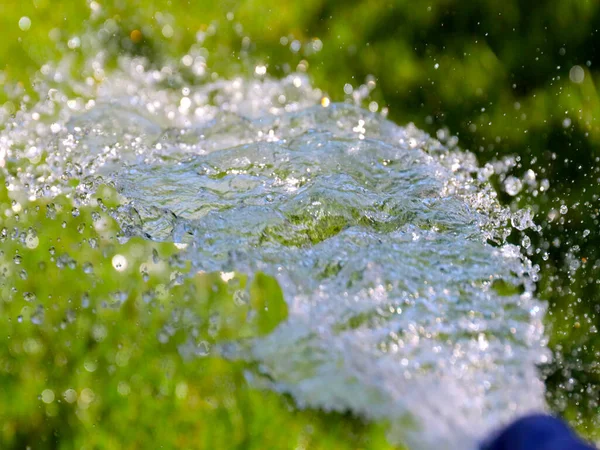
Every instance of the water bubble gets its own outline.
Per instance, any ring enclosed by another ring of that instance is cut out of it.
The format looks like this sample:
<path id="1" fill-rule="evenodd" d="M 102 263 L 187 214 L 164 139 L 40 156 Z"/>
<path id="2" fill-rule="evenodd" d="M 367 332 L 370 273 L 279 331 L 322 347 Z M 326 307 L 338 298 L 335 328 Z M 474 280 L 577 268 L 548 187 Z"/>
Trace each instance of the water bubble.
<path id="1" fill-rule="evenodd" d="M 568 207 L 565 205 L 561 205 L 559 209 L 560 213 L 560 214 L 565 215 L 568 211 Z"/>
<path id="2" fill-rule="evenodd" d="M 13 257 L 13 261 L 16 265 L 20 265 L 22 262 L 22 257 L 18 254 Z"/>

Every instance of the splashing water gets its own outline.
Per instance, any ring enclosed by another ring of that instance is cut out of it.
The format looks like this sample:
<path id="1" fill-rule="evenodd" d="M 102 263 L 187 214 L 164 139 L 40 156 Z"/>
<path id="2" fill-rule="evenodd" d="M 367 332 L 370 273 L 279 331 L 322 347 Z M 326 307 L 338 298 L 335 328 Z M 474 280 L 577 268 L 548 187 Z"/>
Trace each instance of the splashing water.
<path id="1" fill-rule="evenodd" d="M 535 365 L 549 360 L 542 324 L 545 306 L 533 297 L 537 271 L 516 247 L 505 242 L 510 230 L 534 227 L 530 212 L 502 209 L 489 182 L 489 168 L 479 169 L 472 154 L 446 147 L 413 126 L 400 127 L 375 114 L 350 104 L 328 104 L 304 76 L 295 74 L 279 81 L 269 79 L 220 81 L 196 87 L 169 87 L 173 71 L 147 69 L 143 60 L 123 58 L 120 67 L 93 91 L 84 85 L 70 87 L 81 95 L 76 101 L 59 89 L 8 125 L 1 136 L 0 165 L 19 160 L 24 168 L 16 173 L 5 173 L 13 197 L 39 198 L 69 192 L 84 203 L 101 184 L 115 186 L 124 203 L 113 212 L 125 237 L 137 236 L 180 244 L 182 258 L 190 262 L 195 272 L 269 273 L 277 278 L 289 308 L 289 318 L 268 336 L 220 346 L 215 350 L 228 357 L 256 361 L 259 369 L 249 377 L 256 385 L 291 394 L 299 406 L 347 412 L 391 423 L 390 440 L 416 449 L 473 448 L 487 432 L 525 412 L 545 409 L 543 385 Z"/>

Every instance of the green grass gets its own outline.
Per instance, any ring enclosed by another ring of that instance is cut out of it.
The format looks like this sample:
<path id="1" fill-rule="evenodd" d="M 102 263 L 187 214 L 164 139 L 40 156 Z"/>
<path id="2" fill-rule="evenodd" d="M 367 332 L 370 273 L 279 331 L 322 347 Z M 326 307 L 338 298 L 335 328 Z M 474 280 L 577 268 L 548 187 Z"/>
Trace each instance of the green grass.
<path id="1" fill-rule="evenodd" d="M 69 55 L 82 62 L 98 49 L 82 38 L 80 47 L 69 48 L 69 40 L 105 28 L 102 45 L 113 65 L 120 53 L 145 55 L 155 66 L 172 57 L 177 60 L 194 45 L 208 49 L 208 66 L 222 77 L 251 73 L 256 62 L 268 63 L 268 72 L 277 77 L 303 64 L 317 85 L 334 100 L 344 100 L 343 84 L 361 85 L 369 73 L 375 75 L 378 86 L 368 100 L 390 108 L 390 117 L 402 124 L 411 120 L 433 134 L 441 126 L 460 136 L 460 145 L 476 152 L 481 163 L 509 154 L 519 154 L 518 174 L 531 167 L 540 179 L 550 180 L 549 191 L 515 197 L 515 203 L 532 205 L 544 227 L 544 237 L 534 237 L 534 244 L 560 240 L 561 245 L 548 244 L 548 259 L 532 255 L 543 271 L 539 294 L 550 302 L 550 345 L 562 358 L 553 366 L 548 383 L 550 404 L 587 435 L 600 440 L 597 407 L 591 400 L 600 389 L 600 377 L 595 367 L 600 339 L 595 331 L 600 294 L 598 287 L 600 242 L 597 232 L 583 238 L 583 229 L 596 230 L 598 223 L 598 158 L 600 103 L 597 86 L 600 75 L 595 46 L 600 3 L 580 0 L 529 2 L 520 0 L 469 2 L 455 0 L 338 2 L 329 0 L 154 1 L 98 0 L 99 11 L 92 15 L 88 1 L 0 1 L 0 88 L 0 124 L 19 109 L 24 94 L 35 97 L 34 74 L 43 64 Z M 206 366 L 243 381 L 244 365 L 208 358 L 184 363 L 176 349 L 187 331 L 180 329 L 160 348 L 156 337 L 179 302 L 201 309 L 228 303 L 207 292 L 211 275 L 185 278 L 184 285 L 170 287 L 149 305 L 139 298 L 160 286 L 169 286 L 171 273 L 154 271 L 147 282 L 138 270 L 155 248 L 165 260 L 178 253 L 172 246 L 133 239 L 123 246 L 116 242 L 118 232 L 110 218 L 107 232 L 93 230 L 90 208 L 73 219 L 71 199 L 58 199 L 66 225 L 46 218 L 46 203 L 23 204 L 19 222 L 4 213 L 11 206 L 0 180 L 0 225 L 11 237 L 15 226 L 24 234 L 32 226 L 41 243 L 33 250 L 6 236 L 0 246 L 5 262 L 0 269 L 2 324 L 8 332 L 2 335 L 0 394 L 2 448 L 74 446 L 84 438 L 89 448 L 116 448 L 116 442 L 142 442 L 184 448 L 189 444 L 173 440 L 197 437 L 200 424 L 213 435 L 236 437 L 234 424 L 222 429 L 214 409 L 208 416 L 173 394 L 180 381 L 200 400 Z M 286 398 L 253 390 L 240 381 L 235 388 L 265 407 L 246 410 L 244 421 L 255 442 L 270 442 L 267 437 L 307 440 L 306 448 L 380 447 L 383 428 L 361 425 L 353 419 L 314 412 L 294 412 Z M 84 388 L 93 389 L 95 400 L 79 415 L 78 403 L 61 400 L 65 389 L 75 389 L 79 396 Z M 181 378 L 169 378 L 168 394 L 142 395 L 144 384 L 160 390 L 163 359 Z M 572 277 L 566 269 L 565 254 L 576 244 L 582 268 Z M 547 213 L 564 201 L 572 207 L 564 218 L 545 225 Z M 116 251 L 128 255 L 128 271 L 115 272 L 110 260 Z M 110 307 L 80 310 L 82 293 L 89 292 L 90 304 L 108 303 Z M 582 83 L 571 82 L 568 71 L 579 64 L 586 74 Z M 119 345 L 131 354 L 125 368 L 114 364 Z M 100 343 L 89 337 L 97 324 L 110 330 Z M 44 305 L 44 321 L 40 327 L 30 320 L 40 302 Z M 57 268 L 58 258 L 67 254 L 77 263 L 74 268 Z M 141 387 L 126 396 L 117 393 L 120 381 Z M 56 399 L 47 405 L 37 397 L 46 389 L 52 389 Z M 147 370 L 148 379 L 130 381 L 136 368 Z M 82 366 L 92 354 L 98 360 L 94 373 Z M 119 309 L 111 306 L 120 291 L 129 295 Z M 264 332 L 263 325 L 247 325 L 245 334 Z M 27 32 L 18 27 L 22 15 L 32 19 Z M 295 54 L 288 44 L 297 38 L 303 48 Z M 92 248 L 84 240 L 97 235 L 100 247 Z M 24 258 L 17 271 L 12 260 L 16 251 Z M 310 50 L 317 37 L 324 44 L 321 51 Z M 149 428 L 165 423 L 166 431 L 154 434 Z M 161 420 L 170 407 L 178 419 Z M 26 301 L 22 294 L 36 291 L 36 301 Z M 91 277 L 82 268 L 87 261 L 95 268 Z M 564 389 L 569 378 L 576 380 L 577 389 Z M 207 33 L 203 42 L 195 44 L 197 32 Z M 206 81 L 183 72 L 189 82 Z M 175 423 L 194 423 L 182 432 Z M 131 38 L 133 30 L 141 31 L 141 40 Z M 204 441 L 190 438 L 190 449 Z M 74 311 L 76 320 L 70 324 L 67 311 Z M 309 230 L 305 239 L 321 239 Z M 273 326 L 281 317 L 264 319 Z M 223 299 L 233 295 L 225 285 Z M 327 223 L 325 235 L 336 231 Z M 111 436 L 108 423 L 117 427 Z M 76 228 L 85 222 L 82 234 Z"/>

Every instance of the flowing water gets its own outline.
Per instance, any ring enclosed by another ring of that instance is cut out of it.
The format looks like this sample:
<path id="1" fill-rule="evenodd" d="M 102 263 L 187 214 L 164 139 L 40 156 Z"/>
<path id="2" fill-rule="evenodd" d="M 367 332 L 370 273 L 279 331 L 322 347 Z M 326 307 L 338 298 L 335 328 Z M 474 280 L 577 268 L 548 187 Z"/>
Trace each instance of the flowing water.
<path id="1" fill-rule="evenodd" d="M 0 167 L 19 160 L 24 168 L 16 175 L 5 174 L 14 197 L 37 198 L 69 191 L 85 199 L 101 184 L 115 187 L 123 203 L 113 213 L 125 236 L 177 243 L 182 259 L 192 264 L 193 272 L 221 272 L 224 279 L 234 272 L 249 274 L 263 272 L 274 276 L 281 286 L 290 314 L 270 335 L 248 341 L 224 343 L 212 350 L 228 358 L 257 361 L 257 371 L 249 378 L 256 385 L 291 395 L 299 407 L 349 412 L 370 419 L 390 422 L 390 440 L 416 449 L 473 448 L 489 431 L 528 411 L 546 409 L 544 385 L 535 365 L 549 361 L 542 321 L 546 306 L 534 297 L 537 270 L 521 253 L 521 248 L 505 242 L 512 229 L 536 228 L 528 211 L 512 212 L 499 204 L 488 180 L 494 170 L 489 166 L 479 167 L 473 155 L 437 141 L 411 125 L 399 126 L 374 113 L 348 103 L 331 103 L 299 73 L 280 80 L 262 78 L 216 81 L 195 87 L 176 81 L 170 68 L 151 69 L 141 60 L 123 58 L 120 66 L 94 90 L 85 84 L 69 86 L 78 96 L 52 87 L 45 99 L 19 115 L 1 134 Z M 50 78 L 60 70 L 47 68 Z"/>

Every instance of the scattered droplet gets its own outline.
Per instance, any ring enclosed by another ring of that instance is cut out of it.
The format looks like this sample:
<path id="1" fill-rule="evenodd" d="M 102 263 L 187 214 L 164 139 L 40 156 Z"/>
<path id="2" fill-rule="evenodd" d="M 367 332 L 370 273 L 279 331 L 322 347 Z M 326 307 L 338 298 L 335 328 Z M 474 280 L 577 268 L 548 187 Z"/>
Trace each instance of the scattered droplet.
<path id="1" fill-rule="evenodd" d="M 119 272 L 123 271 L 127 269 L 128 263 L 126 257 L 122 255 L 118 254 L 112 257 L 112 264 L 115 270 L 119 271 Z"/>
<path id="2" fill-rule="evenodd" d="M 521 180 L 516 177 L 512 176 L 508 176 L 504 183 L 505 192 L 511 196 L 515 196 L 520 192 L 522 188 L 522 184 Z"/>
<path id="3" fill-rule="evenodd" d="M 18 23 L 19 27 L 22 31 L 26 31 L 30 29 L 31 25 L 31 20 L 29 17 L 25 16 L 24 16 L 20 18 Z"/>
<path id="4" fill-rule="evenodd" d="M 88 262 L 87 262 L 83 264 L 82 268 L 85 274 L 93 274 L 94 270 L 92 263 Z"/>
<path id="5" fill-rule="evenodd" d="M 53 402 L 55 398 L 55 396 L 54 392 L 50 389 L 46 389 L 42 391 L 41 395 L 41 399 L 44 403 L 49 404 Z"/>
<path id="6" fill-rule="evenodd" d="M 580 66 L 579 65 L 575 65 L 570 69 L 569 73 L 569 77 L 572 82 L 579 84 L 583 82 L 585 77 L 585 73 L 584 69 Z"/>
<path id="7" fill-rule="evenodd" d="M 44 319 L 44 309 L 42 305 L 38 305 L 36 308 L 34 313 L 32 314 L 30 319 L 32 323 L 36 325 L 40 325 L 43 323 Z"/>

